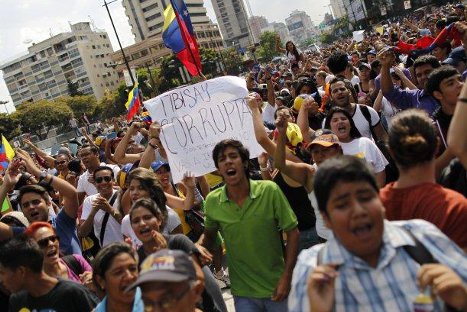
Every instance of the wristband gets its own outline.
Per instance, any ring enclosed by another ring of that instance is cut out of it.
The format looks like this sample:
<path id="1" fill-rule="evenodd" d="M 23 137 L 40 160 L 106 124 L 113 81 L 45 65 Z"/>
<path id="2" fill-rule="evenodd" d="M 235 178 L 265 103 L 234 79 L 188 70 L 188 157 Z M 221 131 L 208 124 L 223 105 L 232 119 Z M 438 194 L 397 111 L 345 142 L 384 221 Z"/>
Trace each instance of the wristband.
<path id="1" fill-rule="evenodd" d="M 47 186 L 50 186 L 52 184 L 54 177 L 52 174 L 51 177 L 48 183 L 47 182 Z"/>
<path id="2" fill-rule="evenodd" d="M 148 142 L 148 145 L 154 149 L 158 149 L 158 146 L 156 145 L 150 144 L 152 143 Z"/>
<path id="3" fill-rule="evenodd" d="M 467 98 L 458 98 L 458 101 L 465 103 L 467 103 Z"/>

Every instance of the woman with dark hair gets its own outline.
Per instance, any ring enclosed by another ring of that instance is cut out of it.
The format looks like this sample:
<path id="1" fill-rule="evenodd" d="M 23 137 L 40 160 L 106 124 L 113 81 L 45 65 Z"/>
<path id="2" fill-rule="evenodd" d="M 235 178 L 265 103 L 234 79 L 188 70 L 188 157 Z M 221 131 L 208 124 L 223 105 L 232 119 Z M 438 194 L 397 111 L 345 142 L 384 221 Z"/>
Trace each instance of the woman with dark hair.
<path id="1" fill-rule="evenodd" d="M 84 258 L 80 255 L 75 254 L 61 257 L 59 250 L 59 238 L 51 224 L 47 222 L 34 222 L 28 226 L 24 233 L 27 236 L 35 240 L 44 253 L 43 269 L 49 276 L 58 277 L 80 283 L 88 287 L 89 289 L 94 290 L 92 283 L 92 268 Z"/>
<path id="2" fill-rule="evenodd" d="M 443 187 L 435 182 L 435 156 L 440 143 L 433 123 L 429 116 L 422 110 L 411 109 L 400 112 L 393 120 L 393 125 L 389 133 L 389 148 L 399 171 L 399 177 L 397 181 L 388 184 L 380 190 L 380 197 L 386 209 L 386 216 L 388 220 L 424 219 L 435 225 L 462 248 L 467 251 L 467 235 L 465 235 L 465 224 L 467 224 L 467 199 L 459 193 Z"/>
<path id="3" fill-rule="evenodd" d="M 333 131 L 339 139 L 344 155 L 353 155 L 357 157 L 365 159 L 369 163 L 370 163 L 375 171 L 377 180 L 380 187 L 384 186 L 385 182 L 385 168 L 389 163 L 373 141 L 365 137 L 362 137 L 355 124 L 350 114 L 345 110 L 336 106 L 329 111 L 325 121 L 325 128 Z"/>
<path id="4" fill-rule="evenodd" d="M 132 228 L 138 239 L 142 242 L 142 246 L 137 249 L 139 263 L 141 264 L 147 256 L 161 249 L 181 250 L 192 256 L 202 269 L 205 279 L 205 293 L 203 293 L 203 311 L 214 311 L 218 310 L 223 311 L 227 310 L 219 288 L 208 266 L 203 266 L 200 252 L 197 246 L 187 237 L 181 234 L 169 235 L 162 234 L 160 226 L 162 221 L 162 213 L 157 204 L 149 199 L 142 198 L 134 202 L 130 210 L 129 215 Z M 214 306 L 213 302 L 217 306 L 217 310 Z"/>
<path id="5" fill-rule="evenodd" d="M 192 207 L 194 199 L 194 186 L 195 188 L 194 178 L 185 176 L 183 182 L 188 185 L 186 187 L 187 193 L 186 198 L 182 199 L 164 192 L 156 176 L 151 170 L 144 168 L 138 168 L 131 171 L 128 177 L 128 182 L 129 186 L 126 195 L 130 197 L 132 203 L 141 198 L 149 198 L 153 200 L 161 210 L 162 214 L 161 232 L 164 234 L 183 234 L 180 218 L 177 213 L 173 208 L 188 210 Z M 131 228 L 129 217 L 125 216 L 122 221 L 122 234 L 127 237 L 131 238 L 133 246 L 140 246 L 141 243 Z"/>
<path id="6" fill-rule="evenodd" d="M 144 312 L 144 305 L 141 296 L 141 291 L 139 287 L 130 291 L 126 291 L 127 287 L 136 281 L 138 274 L 138 267 L 137 256 L 131 247 L 124 243 L 116 242 L 108 245 L 100 250 L 93 262 L 93 280 L 99 291 L 105 296 L 93 312 L 103 312 L 107 311 L 118 312 Z"/>
<path id="7" fill-rule="evenodd" d="M 290 68 L 291 68 L 293 64 L 295 64 L 299 65 L 299 62 L 304 62 L 304 57 L 302 53 L 298 51 L 298 50 L 295 45 L 292 41 L 287 41 L 286 44 L 286 48 L 284 49 L 279 46 L 277 43 L 277 47 L 280 52 L 285 52 L 287 58 L 289 62 Z M 279 41 L 276 42 L 279 43 Z"/>

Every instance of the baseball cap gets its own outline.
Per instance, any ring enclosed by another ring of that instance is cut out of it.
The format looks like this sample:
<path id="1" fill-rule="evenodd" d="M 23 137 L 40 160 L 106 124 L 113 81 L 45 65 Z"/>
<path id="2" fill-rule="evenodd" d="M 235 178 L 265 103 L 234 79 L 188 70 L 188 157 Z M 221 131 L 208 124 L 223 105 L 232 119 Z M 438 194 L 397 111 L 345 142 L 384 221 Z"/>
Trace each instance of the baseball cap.
<path id="1" fill-rule="evenodd" d="M 168 163 L 166 162 L 161 161 L 158 161 L 151 163 L 151 169 L 155 172 L 163 166 L 166 166 L 167 169 L 170 170 L 170 167 Z"/>
<path id="2" fill-rule="evenodd" d="M 459 46 L 461 47 L 454 48 L 450 53 L 446 59 L 441 63 L 446 64 L 447 64 L 455 66 L 461 61 L 466 61 L 466 54 L 463 46 Z"/>
<path id="3" fill-rule="evenodd" d="M 465 7 L 462 3 L 458 3 L 455 7 L 455 8 L 464 9 Z"/>
<path id="4" fill-rule="evenodd" d="M 320 145 L 324 147 L 329 147 L 335 145 L 340 145 L 339 139 L 338 138 L 331 130 L 327 129 L 319 129 L 315 131 L 314 136 L 309 144 L 307 144 L 306 149 L 308 149 L 313 145 Z"/>
<path id="5" fill-rule="evenodd" d="M 29 222 L 22 212 L 18 211 L 12 211 L 5 214 L 0 218 L 0 222 L 11 225 L 11 223 L 19 222 L 21 224 L 25 227 L 27 227 L 29 226 Z"/>
<path id="6" fill-rule="evenodd" d="M 142 262 L 140 274 L 137 280 L 125 290 L 129 291 L 140 285 L 151 282 L 179 282 L 188 280 L 192 281 L 196 280 L 196 270 L 191 257 L 183 251 L 179 250 L 162 249 L 150 255 Z"/>
<path id="7" fill-rule="evenodd" d="M 102 136 L 98 136 L 95 140 L 95 141 L 94 143 L 98 146 L 100 146 L 105 139 L 106 138 Z"/>
<path id="8" fill-rule="evenodd" d="M 286 88 L 284 88 L 280 90 L 279 94 L 284 95 L 282 94 L 287 93 L 287 95 L 290 95 L 290 91 Z"/>
<path id="9" fill-rule="evenodd" d="M 369 51 L 368 50 L 367 54 L 375 55 L 376 56 L 377 55 L 376 50 L 373 49 Z"/>

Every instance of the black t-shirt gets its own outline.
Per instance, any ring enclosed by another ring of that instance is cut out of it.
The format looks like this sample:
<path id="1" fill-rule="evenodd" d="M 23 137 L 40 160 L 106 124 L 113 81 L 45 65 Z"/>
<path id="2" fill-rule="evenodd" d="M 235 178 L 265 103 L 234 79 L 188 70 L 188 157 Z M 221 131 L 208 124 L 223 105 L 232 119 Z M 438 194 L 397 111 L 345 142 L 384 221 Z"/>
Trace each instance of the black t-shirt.
<path id="1" fill-rule="evenodd" d="M 29 309 L 25 311 L 35 311 L 40 312 L 44 311 L 51 312 L 88 312 L 94 309 L 98 302 L 97 298 L 85 287 L 78 283 L 59 279 L 58 283 L 56 285 L 50 292 L 43 296 L 37 297 L 30 296 L 27 291 L 21 291 L 10 296 L 10 305 L 9 312 L 16 312 L 21 311 L 24 309 Z"/>
<path id="2" fill-rule="evenodd" d="M 199 255 L 199 250 L 191 240 L 186 236 L 182 234 L 176 234 L 172 235 L 163 235 L 167 242 L 167 249 L 174 250 L 181 250 L 185 252 L 190 255 L 194 254 Z M 137 251 L 139 259 L 139 265 L 143 262 L 147 256 L 144 251 L 142 245 Z"/>

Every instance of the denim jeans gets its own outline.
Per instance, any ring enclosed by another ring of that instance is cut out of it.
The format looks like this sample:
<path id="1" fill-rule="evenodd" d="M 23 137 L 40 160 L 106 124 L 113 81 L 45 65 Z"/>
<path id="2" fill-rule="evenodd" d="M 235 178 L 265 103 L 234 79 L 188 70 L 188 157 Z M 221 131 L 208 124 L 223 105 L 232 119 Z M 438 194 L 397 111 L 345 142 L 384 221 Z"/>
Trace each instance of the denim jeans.
<path id="1" fill-rule="evenodd" d="M 235 311 L 240 312 L 288 312 L 287 303 L 287 298 L 279 302 L 273 301 L 269 298 L 254 298 L 248 297 L 234 296 Z"/>

